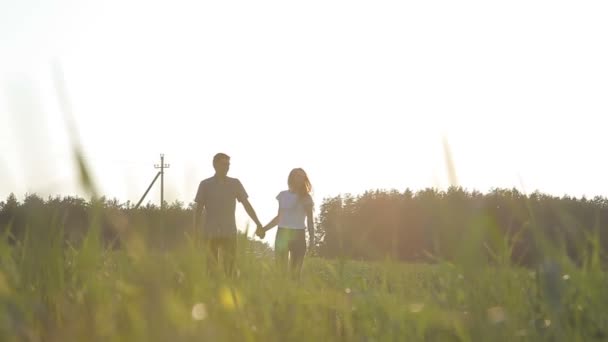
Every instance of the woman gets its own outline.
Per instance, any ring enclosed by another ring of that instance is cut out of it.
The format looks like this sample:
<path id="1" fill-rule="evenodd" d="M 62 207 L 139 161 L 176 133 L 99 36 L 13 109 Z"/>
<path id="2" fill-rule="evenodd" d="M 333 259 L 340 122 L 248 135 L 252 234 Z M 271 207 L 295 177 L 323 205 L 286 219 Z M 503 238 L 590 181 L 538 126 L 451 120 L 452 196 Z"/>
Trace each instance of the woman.
<path id="1" fill-rule="evenodd" d="M 278 215 L 269 223 L 255 233 L 261 238 L 265 237 L 265 232 L 271 229 L 275 226 L 278 226 L 275 242 L 275 256 L 277 265 L 282 271 L 286 271 L 288 264 L 292 275 L 295 279 L 299 279 L 305 253 L 307 248 L 305 237 L 305 231 L 308 227 L 309 235 L 309 247 L 314 246 L 314 231 L 313 210 L 314 204 L 311 195 L 312 186 L 305 171 L 299 167 L 291 171 L 288 178 L 288 189 L 279 193 L 276 197 L 279 203 Z"/>

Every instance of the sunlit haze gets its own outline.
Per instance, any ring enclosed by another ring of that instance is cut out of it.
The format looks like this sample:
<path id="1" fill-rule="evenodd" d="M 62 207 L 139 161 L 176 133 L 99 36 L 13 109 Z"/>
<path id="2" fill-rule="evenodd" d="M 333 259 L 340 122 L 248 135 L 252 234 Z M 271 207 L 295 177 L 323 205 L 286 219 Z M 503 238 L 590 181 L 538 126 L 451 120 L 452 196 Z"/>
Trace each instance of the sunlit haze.
<path id="1" fill-rule="evenodd" d="M 53 80 L 53 61 L 61 66 L 79 137 L 100 193 L 112 198 L 136 203 L 152 180 L 162 152 L 170 166 L 165 175 L 166 201 L 192 202 L 199 182 L 213 174 L 211 159 L 217 151 L 232 156 L 230 176 L 240 178 L 264 224 L 276 214 L 276 194 L 286 188 L 288 172 L 295 167 L 304 167 L 312 180 L 316 205 L 325 197 L 374 189 L 448 187 L 442 139 L 448 140 L 460 186 L 485 192 L 494 187 L 579 196 L 608 195 L 608 164 L 605 157 L 604 118 L 608 112 L 608 3 L 604 1 L 309 1 L 301 2 L 279 1 L 160 2 L 140 1 L 8 1 L 0 4 L 0 200 L 13 191 L 21 200 L 25 192 L 47 195 L 85 195 L 78 185 L 64 113 L 60 109 Z M 146 200 L 158 204 L 160 184 L 156 184 Z M 246 221 L 243 209 L 239 209 L 240 222 Z"/>

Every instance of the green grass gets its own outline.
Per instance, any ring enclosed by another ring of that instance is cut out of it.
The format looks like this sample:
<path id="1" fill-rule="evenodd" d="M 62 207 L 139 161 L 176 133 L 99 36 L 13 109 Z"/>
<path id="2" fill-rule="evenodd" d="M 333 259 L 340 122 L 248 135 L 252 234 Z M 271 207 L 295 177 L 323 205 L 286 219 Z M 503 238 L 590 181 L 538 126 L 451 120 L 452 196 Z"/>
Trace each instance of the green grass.
<path id="1" fill-rule="evenodd" d="M 597 269 L 577 269 L 556 265 L 535 272 L 511 267 L 461 266 L 445 263 L 434 264 L 372 263 L 341 260 L 306 259 L 301 281 L 297 283 L 276 273 L 272 257 L 257 254 L 251 243 L 242 235 L 239 242 L 238 276 L 232 280 L 206 268 L 205 255 L 196 239 L 186 240 L 181 247 L 168 251 L 148 248 L 139 234 L 124 234 L 125 248 L 109 252 L 102 247 L 98 230 L 93 227 L 80 246 L 64 247 L 59 224 L 38 222 L 30 225 L 24 242 L 10 246 L 6 236 L 0 246 L 0 341 L 202 341 L 415 341 L 419 340 L 436 341 L 532 341 L 541 340 L 586 341 L 603 338 L 602 328 L 608 324 L 606 281 L 605 273 Z"/>

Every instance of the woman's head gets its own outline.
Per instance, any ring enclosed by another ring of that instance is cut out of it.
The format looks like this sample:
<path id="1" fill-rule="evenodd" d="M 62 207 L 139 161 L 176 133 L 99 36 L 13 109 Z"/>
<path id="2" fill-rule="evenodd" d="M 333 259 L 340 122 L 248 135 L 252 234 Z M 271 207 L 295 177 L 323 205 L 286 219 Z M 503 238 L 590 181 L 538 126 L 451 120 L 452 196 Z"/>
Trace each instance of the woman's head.
<path id="1" fill-rule="evenodd" d="M 290 173 L 288 179 L 288 185 L 290 190 L 298 194 L 303 196 L 308 194 L 312 191 L 312 187 L 308 177 L 305 171 L 301 168 L 294 168 Z"/>

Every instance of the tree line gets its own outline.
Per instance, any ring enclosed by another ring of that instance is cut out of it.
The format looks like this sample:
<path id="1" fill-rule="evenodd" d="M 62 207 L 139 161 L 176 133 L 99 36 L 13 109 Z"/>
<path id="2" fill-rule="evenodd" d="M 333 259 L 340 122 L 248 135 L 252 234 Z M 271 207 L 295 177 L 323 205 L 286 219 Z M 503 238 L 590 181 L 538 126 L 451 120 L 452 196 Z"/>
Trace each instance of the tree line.
<path id="1" fill-rule="evenodd" d="M 489 263 L 506 263 L 532 266 L 541 262 L 553 253 L 568 256 L 570 260 L 579 264 L 601 260 L 608 244 L 608 200 L 603 197 L 588 198 L 558 197 L 537 192 L 527 195 L 515 189 L 494 189 L 486 194 L 476 191 L 468 191 L 459 187 L 452 187 L 445 191 L 430 188 L 416 192 L 411 191 L 381 190 L 369 191 L 357 196 L 347 194 L 325 199 L 321 205 L 317 220 L 318 252 L 320 256 L 331 258 L 343 257 L 366 260 L 378 260 L 386 258 L 408 261 L 430 261 L 434 260 L 457 261 L 472 255 Z"/>
<path id="2" fill-rule="evenodd" d="M 588 198 L 558 197 L 537 192 L 525 194 L 515 189 L 495 189 L 487 193 L 452 187 L 445 191 L 430 188 L 418 191 L 376 190 L 357 195 L 343 194 L 323 199 L 316 216 L 316 245 L 310 250 L 320 257 L 371 260 L 391 259 L 412 262 L 457 261 L 470 255 L 485 258 L 488 262 L 533 265 L 540 262 L 551 247 L 579 264 L 602 258 L 608 244 L 608 200 L 603 197 Z M 86 200 L 76 197 L 51 197 L 44 199 L 34 194 L 26 195 L 22 202 L 12 194 L 5 200 L 0 202 L 0 232 L 14 243 L 27 239 L 27 234 L 60 234 L 67 244 L 79 243 L 91 228 L 98 229 L 105 245 L 111 248 L 121 248 L 121 234 L 136 232 L 144 236 L 148 245 L 163 248 L 174 248 L 188 240 L 195 239 L 201 233 L 193 228 L 193 206 L 178 202 L 167 204 L 163 210 L 152 204 L 136 208 L 129 202 L 123 203 L 105 198 Z"/>

